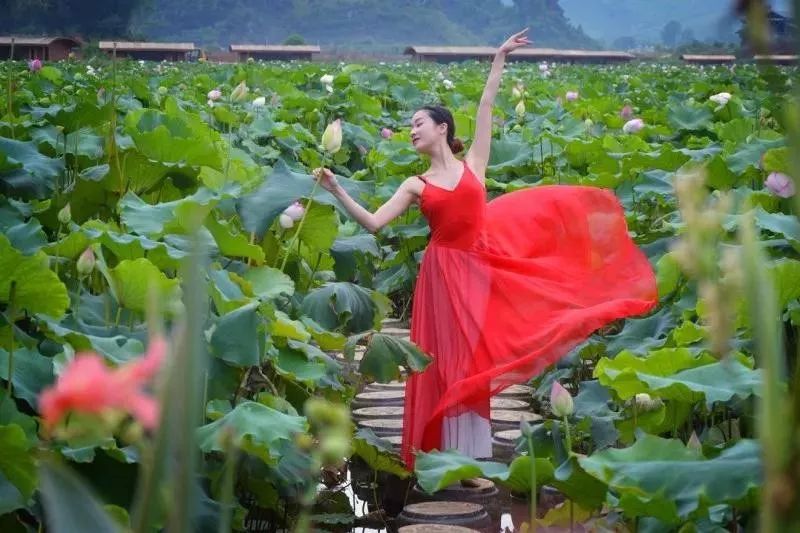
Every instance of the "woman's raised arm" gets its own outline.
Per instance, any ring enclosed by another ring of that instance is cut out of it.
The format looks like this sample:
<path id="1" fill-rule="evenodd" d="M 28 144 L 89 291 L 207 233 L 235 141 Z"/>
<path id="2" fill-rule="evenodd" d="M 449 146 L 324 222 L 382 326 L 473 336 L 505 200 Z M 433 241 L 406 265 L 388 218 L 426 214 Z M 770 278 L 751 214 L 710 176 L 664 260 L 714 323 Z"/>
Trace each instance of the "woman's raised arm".
<path id="1" fill-rule="evenodd" d="M 474 139 L 465 158 L 469 166 L 479 177 L 483 178 L 489 158 L 492 126 L 492 110 L 498 90 L 507 54 L 514 50 L 530 43 L 526 35 L 528 28 L 511 36 L 499 47 L 492 64 L 491 68 L 477 111 Z"/>
<path id="2" fill-rule="evenodd" d="M 390 222 L 405 212 L 416 199 L 419 192 L 416 178 L 408 178 L 400 185 L 391 198 L 382 205 L 376 212 L 372 213 L 356 202 L 337 181 L 332 171 L 326 168 L 314 170 L 314 175 L 323 187 L 334 195 L 351 217 L 371 233 L 375 233 Z"/>

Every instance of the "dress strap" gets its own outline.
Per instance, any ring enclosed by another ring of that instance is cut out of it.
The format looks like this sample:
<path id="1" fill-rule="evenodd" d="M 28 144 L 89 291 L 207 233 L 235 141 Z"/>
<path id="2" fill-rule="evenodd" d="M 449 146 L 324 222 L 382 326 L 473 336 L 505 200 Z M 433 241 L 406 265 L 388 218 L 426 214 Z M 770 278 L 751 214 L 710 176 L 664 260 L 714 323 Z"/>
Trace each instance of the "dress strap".
<path id="1" fill-rule="evenodd" d="M 419 175 L 417 176 L 415 176 L 419 179 L 424 183 L 426 184 L 428 183 L 426 179 Z"/>

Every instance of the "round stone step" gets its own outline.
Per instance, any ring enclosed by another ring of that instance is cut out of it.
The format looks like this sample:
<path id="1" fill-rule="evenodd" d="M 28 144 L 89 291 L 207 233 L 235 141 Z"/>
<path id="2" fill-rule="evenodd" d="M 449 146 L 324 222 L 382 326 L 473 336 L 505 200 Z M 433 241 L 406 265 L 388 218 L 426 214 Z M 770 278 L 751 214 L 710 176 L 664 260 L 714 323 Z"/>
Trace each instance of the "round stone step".
<path id="1" fill-rule="evenodd" d="M 522 433 L 519 429 L 512 429 L 508 430 L 504 430 L 494 433 L 492 441 L 493 447 L 493 455 L 495 459 L 504 460 L 509 460 L 515 455 L 514 451 L 516 447 L 517 440 L 521 437 Z"/>
<path id="2" fill-rule="evenodd" d="M 375 407 L 366 407 L 353 410 L 352 414 L 353 420 L 359 420 L 379 418 L 403 418 L 404 408 L 403 406 L 377 406 Z"/>
<path id="3" fill-rule="evenodd" d="M 410 335 L 410 331 L 409 329 L 394 327 L 383 327 L 379 333 L 400 337 L 406 337 Z"/>
<path id="4" fill-rule="evenodd" d="M 403 420 L 399 418 L 384 418 L 382 419 L 366 419 L 357 422 L 358 426 L 371 429 L 376 435 L 383 437 L 393 435 L 402 435 Z"/>
<path id="5" fill-rule="evenodd" d="M 529 401 L 532 396 L 534 391 L 532 387 L 516 384 L 518 385 L 512 385 L 497 394 L 496 397 L 517 399 Z"/>
<path id="6" fill-rule="evenodd" d="M 525 401 L 517 399 L 500 397 L 492 397 L 490 403 L 491 409 L 514 410 L 527 410 L 530 408 L 530 404 Z"/>
<path id="7" fill-rule="evenodd" d="M 398 516 L 396 522 L 398 526 L 429 524 L 452 525 L 481 529 L 489 526 L 491 522 L 490 517 L 482 505 L 470 502 L 435 501 L 410 504 L 406 506 Z"/>
<path id="8" fill-rule="evenodd" d="M 402 527 L 398 529 L 398 533 L 480 533 L 479 530 L 467 527 L 432 523 L 427 523 L 425 524 L 416 524 Z"/>
<path id="9" fill-rule="evenodd" d="M 366 391 L 377 390 L 405 390 L 406 382 L 394 381 L 386 383 L 371 383 L 366 386 L 364 390 Z"/>
<path id="10" fill-rule="evenodd" d="M 540 422 L 543 418 L 539 415 L 525 411 L 513 410 L 499 410 L 491 410 L 491 422 L 493 431 L 500 431 L 508 429 L 519 429 L 521 421 L 524 420 L 531 424 Z"/>
<path id="11" fill-rule="evenodd" d="M 403 406 L 405 394 L 404 390 L 380 390 L 378 391 L 367 391 L 357 394 L 351 404 L 351 409 L 358 409 L 364 407 L 393 406 Z"/>
<path id="12" fill-rule="evenodd" d="M 492 480 L 481 478 L 477 478 L 477 487 L 463 487 L 460 482 L 450 485 L 431 495 L 425 492 L 416 484 L 412 489 L 414 501 L 451 501 L 468 502 L 481 504 L 491 517 L 493 513 L 493 507 L 497 507 L 499 491 Z"/>

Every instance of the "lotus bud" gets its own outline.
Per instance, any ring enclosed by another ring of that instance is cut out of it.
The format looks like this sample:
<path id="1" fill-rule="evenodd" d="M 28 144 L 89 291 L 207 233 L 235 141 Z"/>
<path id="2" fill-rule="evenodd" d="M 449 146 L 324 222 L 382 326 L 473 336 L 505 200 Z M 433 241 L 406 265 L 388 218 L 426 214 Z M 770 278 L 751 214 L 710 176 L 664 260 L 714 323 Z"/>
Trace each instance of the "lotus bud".
<path id="1" fill-rule="evenodd" d="M 514 86 L 511 91 L 513 99 L 521 99 L 522 97 L 522 92 L 519 86 Z"/>
<path id="2" fill-rule="evenodd" d="M 291 228 L 294 224 L 294 220 L 288 215 L 284 213 L 282 213 L 279 217 L 279 223 L 282 228 L 287 229 Z"/>
<path id="3" fill-rule="evenodd" d="M 252 105 L 257 108 L 264 107 L 266 104 L 266 99 L 264 96 L 260 96 L 253 100 Z"/>
<path id="4" fill-rule="evenodd" d="M 709 100 L 721 106 L 726 105 L 731 98 L 731 94 L 727 92 L 720 92 L 709 97 Z"/>
<path id="5" fill-rule="evenodd" d="M 68 203 L 57 213 L 57 218 L 60 223 L 64 225 L 71 223 L 71 211 L 70 204 Z"/>
<path id="6" fill-rule="evenodd" d="M 623 127 L 623 131 L 626 133 L 635 133 L 641 130 L 645 125 L 644 120 L 637 118 L 627 121 Z"/>
<path id="7" fill-rule="evenodd" d="M 634 112 L 632 107 L 630 105 L 626 104 L 627 105 L 624 105 L 620 111 L 619 115 L 622 119 L 626 120 L 630 120 L 633 116 Z"/>
<path id="8" fill-rule="evenodd" d="M 538 67 L 540 72 L 544 72 L 549 70 L 549 66 L 548 66 L 547 62 L 543 62 L 538 65 Z"/>
<path id="9" fill-rule="evenodd" d="M 687 443 L 687 448 L 695 450 L 701 453 L 702 449 L 702 445 L 695 431 L 693 431 Z"/>
<path id="10" fill-rule="evenodd" d="M 326 74 L 320 77 L 320 82 L 325 85 L 330 85 L 332 84 L 334 80 L 334 76 L 330 74 Z"/>
<path id="11" fill-rule="evenodd" d="M 454 88 L 454 84 L 451 80 L 447 79 L 444 79 L 442 82 L 445 88 L 449 90 L 451 90 Z"/>
<path id="12" fill-rule="evenodd" d="M 561 384 L 556 381 L 554 381 L 552 385 L 550 396 L 551 412 L 556 416 L 560 418 L 571 415 L 574 409 L 573 401 L 572 397 L 566 389 Z"/>
<path id="13" fill-rule="evenodd" d="M 384 139 L 388 139 L 392 137 L 393 133 L 392 129 L 387 128 L 383 128 L 381 131 L 381 135 Z"/>
<path id="14" fill-rule="evenodd" d="M 578 99 L 580 94 L 576 91 L 567 91 L 565 95 L 566 100 L 569 101 L 574 101 Z"/>
<path id="15" fill-rule="evenodd" d="M 42 68 L 42 63 L 40 59 L 36 58 L 29 62 L 29 70 L 32 72 L 39 72 Z"/>
<path id="16" fill-rule="evenodd" d="M 91 248 L 89 246 L 79 257 L 76 267 L 78 274 L 82 277 L 88 276 L 93 270 L 95 266 L 96 259 Z"/>
<path id="17" fill-rule="evenodd" d="M 784 198 L 792 197 L 796 191 L 793 179 L 787 175 L 779 172 L 771 172 L 767 178 L 764 184 L 769 191 L 777 196 Z"/>
<path id="18" fill-rule="evenodd" d="M 660 408 L 663 404 L 662 400 L 658 398 L 653 399 L 649 394 L 645 393 L 637 393 L 634 398 L 634 402 L 636 406 L 639 410 L 644 412 L 656 410 Z"/>
<path id="19" fill-rule="evenodd" d="M 297 201 L 292 204 L 284 210 L 284 214 L 290 217 L 293 221 L 297 221 L 301 219 L 305 212 L 305 207 Z"/>
<path id="20" fill-rule="evenodd" d="M 223 96 L 222 95 L 221 91 L 217 89 L 212 89 L 214 90 L 209 91 L 207 95 L 209 101 L 215 101 L 221 98 Z"/>
<path id="21" fill-rule="evenodd" d="M 245 100 L 249 90 L 245 82 L 243 80 L 235 87 L 231 94 L 231 99 L 235 102 L 242 102 Z"/>
<path id="22" fill-rule="evenodd" d="M 331 154 L 338 152 L 341 147 L 342 141 L 342 135 L 341 120 L 337 119 L 327 126 L 321 138 L 321 143 L 324 150 Z"/>
<path id="23" fill-rule="evenodd" d="M 521 99 L 515 107 L 515 112 L 518 117 L 524 117 L 526 112 L 526 109 L 523 101 Z"/>

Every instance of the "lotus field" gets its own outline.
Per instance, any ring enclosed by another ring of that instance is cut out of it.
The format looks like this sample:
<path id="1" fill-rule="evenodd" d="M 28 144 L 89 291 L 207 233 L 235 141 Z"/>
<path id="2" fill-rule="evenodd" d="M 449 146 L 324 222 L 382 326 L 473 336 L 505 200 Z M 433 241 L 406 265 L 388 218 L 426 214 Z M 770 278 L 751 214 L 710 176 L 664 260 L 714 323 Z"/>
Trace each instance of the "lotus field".
<path id="1" fill-rule="evenodd" d="M 332 168 L 345 188 L 371 210 L 389 198 L 402 180 L 427 168 L 409 141 L 409 117 L 421 105 L 439 102 L 454 110 L 456 135 L 469 142 L 488 67 L 484 64 L 334 64 L 314 63 L 176 64 L 94 60 L 37 64 L 0 62 L 0 531 L 242 531 L 254 507 L 267 512 L 276 529 L 349 531 L 358 517 L 342 493 L 343 462 L 356 457 L 382 476 L 416 479 L 430 493 L 466 477 L 488 477 L 520 498 L 538 496 L 533 484 L 564 496 L 564 505 L 540 513 L 533 525 L 583 523 L 624 531 L 767 531 L 797 509 L 798 445 L 790 397 L 797 384 L 797 341 L 800 322 L 800 224 L 796 217 L 791 144 L 800 127 L 791 121 L 794 68 L 706 67 L 642 63 L 619 66 L 509 64 L 497 99 L 487 185 L 490 196 L 541 184 L 580 184 L 613 189 L 626 209 L 629 231 L 657 271 L 660 306 L 649 316 L 616 322 L 600 330 L 530 385 L 541 424 L 524 424 L 513 462 L 477 461 L 448 450 L 419 455 L 415 472 L 406 472 L 390 444 L 350 422 L 350 402 L 365 382 L 387 382 L 424 369 L 430 358 L 407 340 L 380 332 L 389 316 L 407 323 L 416 271 L 429 235 L 425 220 L 415 208 L 374 236 L 358 227 L 310 174 L 321 164 Z M 535 329 L 537 317 L 519 317 Z"/>

